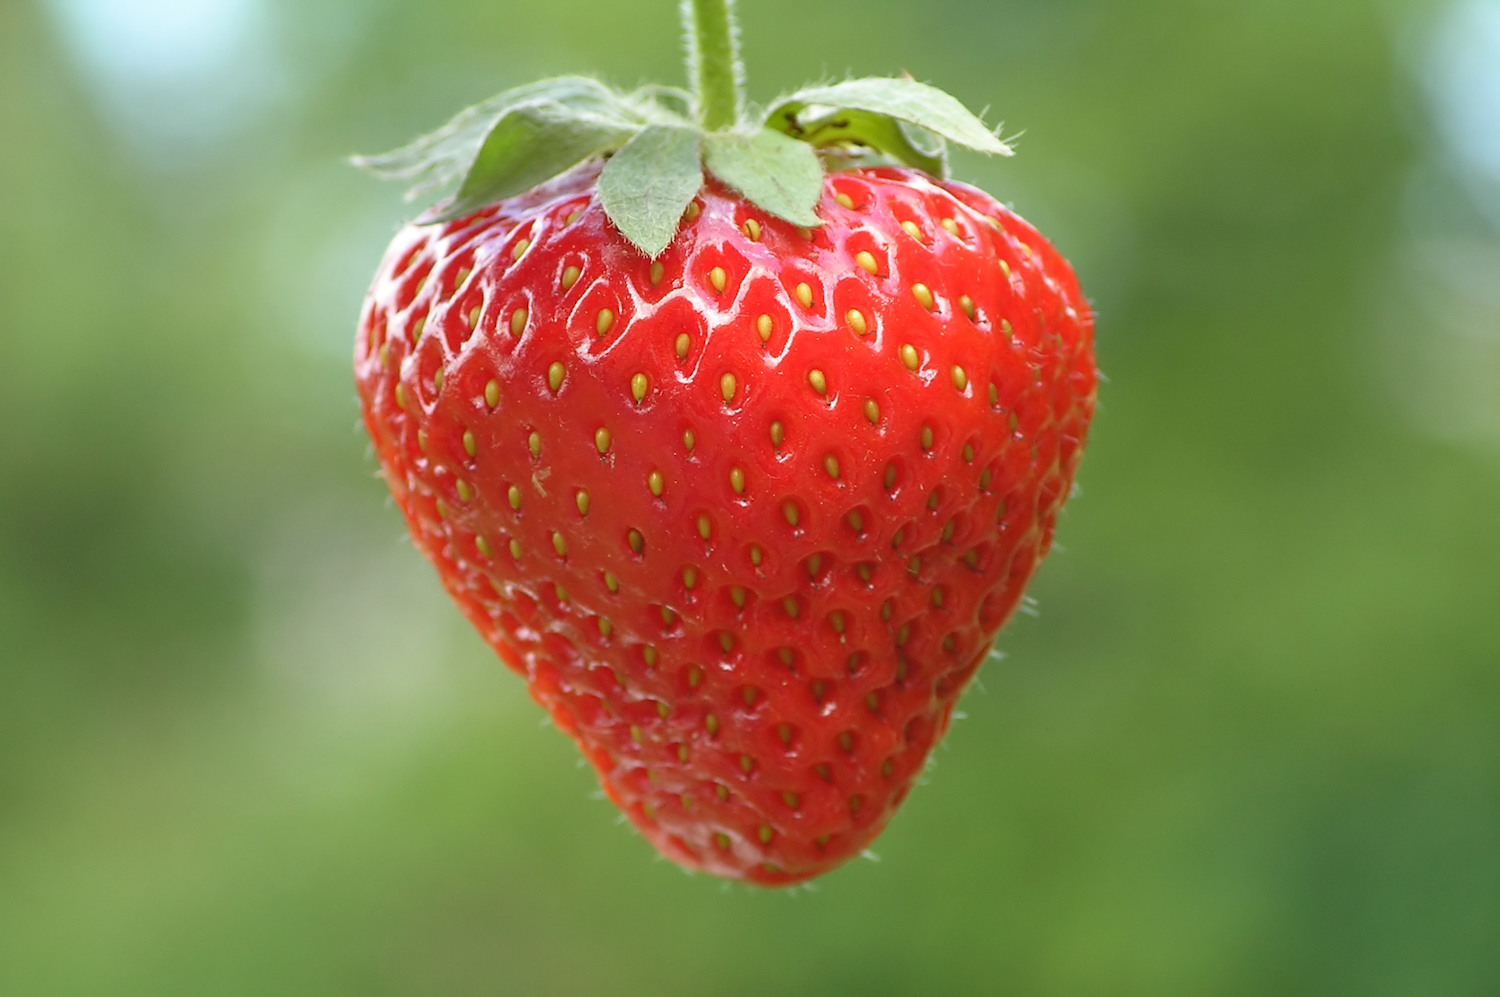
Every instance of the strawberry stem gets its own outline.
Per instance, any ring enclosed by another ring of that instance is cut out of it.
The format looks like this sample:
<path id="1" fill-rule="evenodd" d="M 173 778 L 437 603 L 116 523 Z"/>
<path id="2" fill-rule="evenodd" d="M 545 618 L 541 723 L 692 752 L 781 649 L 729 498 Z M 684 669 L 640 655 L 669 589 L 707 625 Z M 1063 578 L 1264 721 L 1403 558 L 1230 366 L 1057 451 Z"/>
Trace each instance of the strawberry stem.
<path id="1" fill-rule="evenodd" d="M 686 39 L 689 80 L 698 102 L 700 126 L 706 131 L 717 131 L 732 128 L 740 122 L 742 114 L 743 69 L 738 50 L 738 29 L 733 10 L 733 0 L 683 0 L 681 9 Z"/>

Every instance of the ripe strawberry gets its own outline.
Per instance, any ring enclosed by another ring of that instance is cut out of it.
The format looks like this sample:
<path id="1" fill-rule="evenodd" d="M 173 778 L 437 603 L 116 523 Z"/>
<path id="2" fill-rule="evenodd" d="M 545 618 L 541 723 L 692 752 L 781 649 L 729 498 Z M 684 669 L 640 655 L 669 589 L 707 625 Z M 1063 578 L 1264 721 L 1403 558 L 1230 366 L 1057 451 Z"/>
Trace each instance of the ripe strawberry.
<path id="1" fill-rule="evenodd" d="M 561 158 L 583 163 L 521 194 L 494 180 L 492 165 L 520 106 L 535 145 L 536 107 L 512 101 L 463 138 L 465 120 L 376 166 L 390 173 L 451 175 L 454 145 L 468 169 L 456 199 L 434 218 L 401 231 L 381 266 L 361 319 L 355 365 L 367 425 L 386 477 L 416 541 L 461 609 L 595 766 L 607 794 L 660 851 L 685 866 L 767 885 L 803 881 L 862 851 L 901 803 L 1048 546 L 1080 456 L 1095 393 L 1091 314 L 1065 261 L 1028 225 L 982 192 L 908 168 L 858 164 L 806 185 L 795 164 L 765 162 L 806 141 L 933 164 L 932 143 L 851 83 L 793 94 L 768 116 L 786 132 L 691 131 L 643 103 L 573 80 L 550 83 L 572 127 L 608 131 L 580 118 L 616 104 L 643 119 L 595 149 L 575 142 Z M 963 141 L 948 117 L 915 122 Z M 704 183 L 697 166 L 700 146 L 716 179 Z M 909 97 L 917 84 L 882 80 Z M 605 165 L 591 153 L 622 147 Z"/>

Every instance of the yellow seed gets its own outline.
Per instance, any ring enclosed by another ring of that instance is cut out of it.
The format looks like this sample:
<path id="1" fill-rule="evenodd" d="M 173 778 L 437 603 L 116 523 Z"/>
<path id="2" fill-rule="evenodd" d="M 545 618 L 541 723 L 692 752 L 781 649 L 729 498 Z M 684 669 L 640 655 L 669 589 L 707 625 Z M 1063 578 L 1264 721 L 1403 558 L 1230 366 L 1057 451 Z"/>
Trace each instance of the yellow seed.
<path id="1" fill-rule="evenodd" d="M 743 494 L 745 489 L 746 484 L 744 471 L 739 467 L 733 467 L 729 473 L 729 480 L 732 488 L 736 494 Z"/>
<path id="2" fill-rule="evenodd" d="M 513 249 L 512 256 L 513 262 L 519 259 L 529 247 L 530 243 L 528 239 L 521 239 Z"/>
<path id="3" fill-rule="evenodd" d="M 914 222 L 909 220 L 901 222 L 901 229 L 912 238 L 918 241 L 922 241 L 922 234 L 919 228 Z"/>
<path id="4" fill-rule="evenodd" d="M 747 236 L 753 241 L 760 241 L 762 230 L 760 223 L 754 219 L 747 219 L 741 228 Z"/>
<path id="5" fill-rule="evenodd" d="M 695 433 L 690 429 L 684 431 L 683 436 L 683 442 L 687 451 L 692 452 L 695 447 Z"/>
<path id="6" fill-rule="evenodd" d="M 653 668 L 658 664 L 659 656 L 657 649 L 651 645 L 644 645 L 642 651 L 643 658 L 645 663 L 648 668 Z"/>
<path id="7" fill-rule="evenodd" d="M 498 404 L 500 396 L 500 387 L 497 380 L 492 379 L 485 384 L 484 393 L 485 404 L 491 409 L 495 408 Z"/>
<path id="8" fill-rule="evenodd" d="M 726 404 L 731 402 L 735 395 L 737 387 L 736 376 L 732 373 L 724 373 L 721 377 L 720 381 L 721 393 L 723 400 Z"/>
<path id="9" fill-rule="evenodd" d="M 909 371 L 916 371 L 920 362 L 920 357 L 915 347 L 910 344 L 903 344 L 900 349 L 900 356 L 903 363 Z"/>
<path id="10" fill-rule="evenodd" d="M 576 283 L 581 273 L 580 269 L 575 265 L 570 265 L 565 270 L 561 279 L 561 286 L 564 291 L 570 290 L 572 286 Z"/>
<path id="11" fill-rule="evenodd" d="M 863 517 L 857 510 L 849 512 L 846 517 L 846 521 L 854 532 L 859 533 L 863 533 Z M 860 575 L 868 581 L 868 567 L 862 566 Z"/>
<path id="12" fill-rule="evenodd" d="M 492 555 L 492 550 L 487 540 L 482 536 L 475 537 L 475 545 L 478 552 L 484 557 L 489 559 Z"/>
<path id="13" fill-rule="evenodd" d="M 549 366 L 548 373 L 548 381 L 549 387 L 554 393 L 558 391 L 563 381 L 565 374 L 565 366 L 560 362 L 554 362 Z"/>
<path id="14" fill-rule="evenodd" d="M 682 578 L 685 587 L 690 590 L 695 587 L 697 579 L 697 572 L 695 568 L 691 566 L 685 566 L 682 572 Z"/>
<path id="15" fill-rule="evenodd" d="M 580 489 L 576 494 L 575 499 L 575 503 L 579 513 L 582 516 L 586 516 L 590 510 L 591 500 L 589 494 L 586 490 Z"/>
<path id="16" fill-rule="evenodd" d="M 772 331 L 773 325 L 771 317 L 766 314 L 761 314 L 756 321 L 756 326 L 757 332 L 762 342 L 768 341 Z"/>
<path id="17" fill-rule="evenodd" d="M 842 634 L 845 629 L 845 620 L 841 611 L 835 611 L 829 615 L 829 621 L 832 628 L 837 633 Z"/>
<path id="18" fill-rule="evenodd" d="M 999 262 L 999 266 L 1007 280 L 1011 277 L 1011 269 L 1007 261 L 1002 258 Z"/>
<path id="19" fill-rule="evenodd" d="M 773 421 L 770 425 L 770 437 L 774 447 L 779 448 L 783 441 L 784 437 L 784 429 L 783 424 L 779 421 Z"/>
<path id="20" fill-rule="evenodd" d="M 872 275 L 876 275 L 878 268 L 878 264 L 873 254 L 868 251 L 861 251 L 856 254 L 855 260 L 857 264 L 868 273 Z"/>
<path id="21" fill-rule="evenodd" d="M 474 493 L 472 487 L 465 481 L 460 479 L 455 482 L 456 493 L 461 501 L 466 503 L 472 500 Z"/>
<path id="22" fill-rule="evenodd" d="M 733 636 L 727 632 L 721 631 L 718 635 L 718 642 L 722 652 L 727 655 L 733 650 L 734 644 Z"/>
<path id="23" fill-rule="evenodd" d="M 648 475 L 647 484 L 653 496 L 660 497 L 662 494 L 664 486 L 664 479 L 661 473 L 657 471 L 653 471 Z"/>
<path id="24" fill-rule="evenodd" d="M 827 388 L 826 377 L 822 371 L 818 369 L 811 369 L 808 374 L 808 381 L 812 388 L 820 395 L 826 395 Z"/>
<path id="25" fill-rule="evenodd" d="M 774 830 L 768 825 L 762 824 L 758 830 L 758 836 L 763 844 L 770 844 L 774 837 Z"/>
<path id="26" fill-rule="evenodd" d="M 638 555 L 642 554 L 644 546 L 644 537 L 638 529 L 632 528 L 627 532 L 627 541 L 633 552 Z"/>
<path id="27" fill-rule="evenodd" d="M 467 314 L 465 323 L 468 328 L 473 329 L 477 327 L 478 321 L 481 311 L 481 307 L 477 305 L 471 308 Z"/>
<path id="28" fill-rule="evenodd" d="M 978 483 L 978 487 L 981 492 L 988 492 L 991 475 L 990 469 L 986 468 L 981 474 Z"/>
<path id="29" fill-rule="evenodd" d="M 631 725 L 630 730 L 630 735 L 633 741 L 638 744 L 643 743 L 644 738 L 642 732 L 639 727 L 635 725 Z"/>
<path id="30" fill-rule="evenodd" d="M 685 210 L 685 216 L 689 222 L 697 219 L 701 211 L 701 206 L 698 202 L 694 201 L 689 204 Z"/>
<path id="31" fill-rule="evenodd" d="M 719 729 L 719 723 L 715 715 L 709 713 L 705 718 L 705 727 L 711 737 L 715 737 Z M 721 785 L 718 788 L 721 799 L 727 798 L 727 788 Z"/>
<path id="32" fill-rule="evenodd" d="M 822 562 L 820 554 L 813 554 L 808 559 L 806 563 L 806 569 L 809 576 L 815 578 L 820 570 Z"/>
<path id="33" fill-rule="evenodd" d="M 998 407 L 998 403 L 999 399 L 998 394 L 998 386 L 991 382 L 988 389 L 988 395 L 989 401 L 992 407 Z"/>
<path id="34" fill-rule="evenodd" d="M 1013 328 L 1008 320 L 1002 318 L 1001 325 L 1001 333 L 1008 338 L 1013 338 Z"/>
<path id="35" fill-rule="evenodd" d="M 813 233 L 811 229 L 807 227 L 800 227 L 797 229 L 799 237 L 806 241 L 812 241 L 813 237 Z"/>
<path id="36" fill-rule="evenodd" d="M 951 378 L 954 386 L 957 390 L 962 391 L 966 389 L 968 381 L 966 373 L 962 367 L 955 365 L 951 371 Z"/>
<path id="37" fill-rule="evenodd" d="M 795 291 L 795 295 L 800 304 L 805 308 L 811 307 L 813 297 L 811 287 L 805 282 L 799 282 L 796 286 Z"/>
<path id="38" fill-rule="evenodd" d="M 760 546 L 756 544 L 752 544 L 749 549 L 749 555 L 753 566 L 760 567 L 763 557 L 763 552 Z"/>
<path id="39" fill-rule="evenodd" d="M 428 438 L 426 432 L 423 430 L 419 429 L 417 433 L 417 442 L 419 450 L 425 453 L 428 448 Z"/>
<path id="40" fill-rule="evenodd" d="M 603 336 L 608 332 L 614 323 L 615 317 L 612 311 L 608 308 L 604 308 L 599 311 L 596 318 L 596 332 L 598 336 Z"/>
<path id="41" fill-rule="evenodd" d="M 519 510 L 522 502 L 522 491 L 515 485 L 510 485 L 507 491 L 507 498 L 509 503 L 513 510 Z"/>
<path id="42" fill-rule="evenodd" d="M 841 192 L 835 195 L 835 202 L 847 209 L 851 209 L 855 206 L 852 198 L 846 193 Z"/>
<path id="43" fill-rule="evenodd" d="M 640 403 L 644 398 L 649 388 L 649 381 L 647 377 L 644 373 L 637 373 L 632 376 L 630 384 L 631 392 L 632 396 L 636 403 Z"/>
<path id="44" fill-rule="evenodd" d="M 885 469 L 883 476 L 883 485 L 885 490 L 889 491 L 893 489 L 896 483 L 896 468 L 894 464 L 888 464 Z M 903 532 L 898 530 L 893 540 L 893 546 L 899 545 Z"/>
<path id="45" fill-rule="evenodd" d="M 582 209 L 575 209 L 567 215 L 564 221 L 564 225 L 571 225 L 577 221 L 582 214 Z"/>
<path id="46" fill-rule="evenodd" d="M 727 281 L 727 276 L 725 270 L 721 267 L 713 267 L 709 273 L 710 282 L 716 293 L 724 291 Z"/>
<path id="47" fill-rule="evenodd" d="M 613 629 L 612 623 L 605 618 L 600 617 L 598 621 L 598 629 L 601 636 L 607 639 L 611 636 Z"/>
<path id="48" fill-rule="evenodd" d="M 465 430 L 462 437 L 462 445 L 466 453 L 471 457 L 475 456 L 477 449 L 477 442 L 473 432 L 469 430 Z"/>
<path id="49" fill-rule="evenodd" d="M 1019 246 L 1022 252 L 1028 259 L 1033 257 L 1034 252 L 1028 244 L 1024 243 L 1020 243 Z"/>
<path id="50" fill-rule="evenodd" d="M 878 423 L 880 416 L 880 412 L 878 404 L 872 399 L 866 399 L 864 406 L 864 413 L 868 421 L 873 424 Z"/>
<path id="51" fill-rule="evenodd" d="M 390 360 L 390 354 L 389 343 L 387 342 L 380 345 L 377 355 L 379 365 L 382 370 L 389 370 Z"/>
<path id="52" fill-rule="evenodd" d="M 933 444 L 933 431 L 930 426 L 923 426 L 921 432 L 921 446 L 924 451 L 931 451 Z"/>
<path id="53" fill-rule="evenodd" d="M 914 296 L 917 301 L 924 309 L 931 310 L 934 308 L 934 299 L 931 291 L 924 283 L 918 282 L 913 284 L 911 289 Z"/>
<path id="54" fill-rule="evenodd" d="M 530 452 L 533 457 L 539 457 L 541 449 L 541 439 L 538 431 L 533 431 L 529 434 L 528 441 L 528 447 Z"/>
<path id="55" fill-rule="evenodd" d="M 441 391 L 444 379 L 444 370 L 440 368 L 435 372 L 434 379 L 434 389 L 437 393 Z"/>
<path id="56" fill-rule="evenodd" d="M 831 454 L 827 454 L 824 459 L 824 468 L 826 473 L 832 478 L 837 479 L 840 475 L 840 468 L 837 458 Z"/>
<path id="57" fill-rule="evenodd" d="M 691 343 L 690 336 L 685 332 L 679 334 L 675 340 L 674 347 L 676 355 L 679 360 L 683 360 L 687 357 Z"/>
<path id="58" fill-rule="evenodd" d="M 855 334 L 863 336 L 868 332 L 868 328 L 866 320 L 862 312 L 857 309 L 850 309 L 846 314 L 846 320 L 850 328 Z"/>
<path id="59" fill-rule="evenodd" d="M 420 337 L 425 327 L 426 320 L 426 316 L 421 316 L 415 320 L 410 331 L 410 336 L 413 342 L 417 341 Z"/>
<path id="60" fill-rule="evenodd" d="M 966 443 L 962 450 L 962 456 L 964 461 L 968 463 L 972 463 L 975 457 L 975 452 L 972 443 Z"/>
<path id="61" fill-rule="evenodd" d="M 472 274 L 472 269 L 468 267 L 461 267 L 454 276 L 453 287 L 456 289 Z"/>
<path id="62" fill-rule="evenodd" d="M 696 688 L 701 682 L 703 675 L 702 667 L 694 665 L 689 668 L 687 676 L 687 682 L 690 688 Z M 705 724 L 708 728 L 711 735 L 717 732 L 718 726 L 717 719 L 710 713 L 705 718 Z"/>
<path id="63" fill-rule="evenodd" d="M 788 524 L 795 528 L 799 525 L 800 518 L 800 514 L 797 507 L 793 501 L 789 500 L 783 504 L 783 514 Z"/>
<path id="64" fill-rule="evenodd" d="M 973 320 L 976 314 L 974 302 L 967 294 L 960 296 L 958 300 L 960 308 L 968 319 Z"/>
<path id="65" fill-rule="evenodd" d="M 940 502 L 940 496 L 938 491 L 934 490 L 929 496 L 927 503 L 927 507 L 929 511 L 935 511 Z"/>
<path id="66" fill-rule="evenodd" d="M 555 551 L 559 557 L 565 557 L 567 553 L 567 545 L 564 537 L 559 533 L 553 532 L 551 539 L 552 545 Z"/>
<path id="67" fill-rule="evenodd" d="M 611 444 L 611 433 L 607 428 L 601 427 L 595 432 L 595 442 L 597 451 L 602 455 L 609 451 Z"/>
<path id="68" fill-rule="evenodd" d="M 650 284 L 654 287 L 659 284 L 664 274 L 664 266 L 660 261 L 656 261 L 651 264 L 649 271 L 649 276 Z"/>
<path id="69" fill-rule="evenodd" d="M 405 410 L 406 406 L 406 393 L 404 384 L 398 383 L 395 388 L 394 395 L 398 408 Z"/>
<path id="70" fill-rule="evenodd" d="M 958 235 L 958 227 L 954 219 L 949 216 L 940 220 L 940 224 L 949 234 Z"/>
<path id="71" fill-rule="evenodd" d="M 729 591 L 730 599 L 738 609 L 743 609 L 746 603 L 746 592 L 744 588 L 740 586 L 732 586 Z"/>
<path id="72" fill-rule="evenodd" d="M 783 609 L 791 618 L 795 619 L 799 617 L 800 613 L 800 606 L 796 597 L 790 596 L 783 599 Z"/>
<path id="73" fill-rule="evenodd" d="M 524 330 L 528 317 L 528 310 L 523 307 L 515 310 L 512 314 L 510 320 L 510 330 L 513 336 L 519 337 Z"/>
<path id="74" fill-rule="evenodd" d="M 712 530 L 712 525 L 711 521 L 706 513 L 700 513 L 696 521 L 697 530 L 701 538 L 706 541 L 710 538 Z"/>

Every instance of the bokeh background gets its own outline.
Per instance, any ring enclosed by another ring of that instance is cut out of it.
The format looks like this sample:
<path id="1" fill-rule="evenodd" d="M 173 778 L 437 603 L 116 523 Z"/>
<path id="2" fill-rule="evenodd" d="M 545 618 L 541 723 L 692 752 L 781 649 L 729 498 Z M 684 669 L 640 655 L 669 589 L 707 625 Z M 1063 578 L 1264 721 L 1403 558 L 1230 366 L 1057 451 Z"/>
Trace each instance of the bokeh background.
<path id="1" fill-rule="evenodd" d="M 749 0 L 742 11 L 753 98 L 764 100 L 810 76 L 911 72 L 1024 133 L 1015 161 L 955 157 L 956 174 L 1015 204 L 1073 259 L 1097 308 L 1104 390 L 1081 486 L 1033 592 L 1038 610 L 1010 625 L 929 776 L 866 860 L 795 892 L 762 892 L 681 874 L 620 823 L 574 752 L 462 622 L 407 542 L 359 431 L 348 357 L 363 286 L 408 206 L 340 158 L 397 144 L 466 103 L 543 74 L 597 71 L 616 84 L 682 80 L 670 0 L 6 0 L 0 4 L 0 994 L 555 994 L 1496 995 L 1500 982 L 1500 0 L 1142 0 Z"/>

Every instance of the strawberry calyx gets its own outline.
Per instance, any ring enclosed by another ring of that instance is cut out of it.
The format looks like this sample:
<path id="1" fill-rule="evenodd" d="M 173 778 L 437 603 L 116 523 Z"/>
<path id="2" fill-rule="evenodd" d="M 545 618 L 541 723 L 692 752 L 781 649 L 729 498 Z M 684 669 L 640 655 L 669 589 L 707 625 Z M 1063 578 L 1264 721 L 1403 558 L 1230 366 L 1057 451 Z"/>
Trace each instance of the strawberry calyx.
<path id="1" fill-rule="evenodd" d="M 623 93 L 587 76 L 564 76 L 519 86 L 466 109 L 438 129 L 386 154 L 352 157 L 351 163 L 380 177 L 408 182 L 410 200 L 453 186 L 453 193 L 422 217 L 428 223 L 448 222 L 526 191 L 592 158 L 605 158 L 598 189 L 605 214 L 627 240 L 653 259 L 673 241 L 683 212 L 702 187 L 706 172 L 769 214 L 809 229 L 822 223 L 813 210 L 821 196 L 825 170 L 884 162 L 914 167 L 940 178 L 946 176 L 946 144 L 950 142 L 990 155 L 1011 155 L 1010 146 L 950 94 L 907 78 L 863 78 L 807 87 L 775 99 L 763 110 L 747 105 L 732 0 L 683 0 L 690 91 L 654 85 Z"/>

